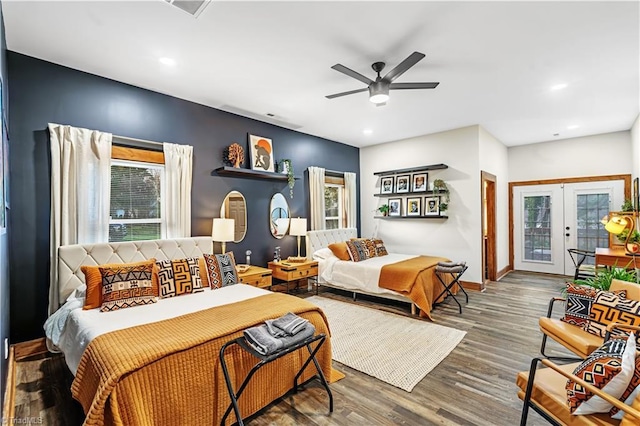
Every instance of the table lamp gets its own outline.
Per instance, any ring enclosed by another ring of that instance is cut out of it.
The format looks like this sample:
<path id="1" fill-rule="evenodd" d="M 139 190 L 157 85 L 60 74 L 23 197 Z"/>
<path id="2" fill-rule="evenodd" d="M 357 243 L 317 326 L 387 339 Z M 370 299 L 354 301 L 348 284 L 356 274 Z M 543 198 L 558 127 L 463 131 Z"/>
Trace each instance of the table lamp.
<path id="1" fill-rule="evenodd" d="M 615 235 L 620 235 L 626 228 L 628 231 L 625 241 L 625 251 L 629 254 L 636 255 L 640 250 L 640 246 L 636 243 L 630 243 L 629 241 L 636 229 L 634 217 L 630 215 L 628 216 L 615 216 L 610 218 L 606 215 L 601 221 L 605 226 L 605 230 Z"/>
<path id="2" fill-rule="evenodd" d="M 226 251 L 226 242 L 234 241 L 235 230 L 234 223 L 234 219 L 220 218 L 214 218 L 213 221 L 212 231 L 212 235 L 213 241 L 221 243 L 222 251 L 223 255 Z"/>
<path id="3" fill-rule="evenodd" d="M 307 218 L 291 218 L 290 226 L 289 230 L 289 234 L 297 237 L 298 253 L 296 257 L 292 256 L 288 257 L 287 261 L 294 262 L 305 262 L 306 258 L 300 256 L 300 242 L 301 236 L 305 236 L 307 231 Z"/>

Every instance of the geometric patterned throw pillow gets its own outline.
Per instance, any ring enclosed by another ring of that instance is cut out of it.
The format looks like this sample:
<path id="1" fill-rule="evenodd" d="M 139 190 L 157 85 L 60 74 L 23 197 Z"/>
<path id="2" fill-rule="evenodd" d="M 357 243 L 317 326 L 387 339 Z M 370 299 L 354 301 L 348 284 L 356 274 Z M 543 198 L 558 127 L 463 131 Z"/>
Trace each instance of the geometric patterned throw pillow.
<path id="1" fill-rule="evenodd" d="M 171 297 L 203 291 L 199 268 L 199 262 L 198 258 L 183 258 L 185 259 L 165 260 L 157 261 L 156 263 L 159 269 L 160 295 L 161 298 Z"/>
<path id="2" fill-rule="evenodd" d="M 122 265 L 107 267 L 99 267 L 102 278 L 102 299 L 101 312 L 107 312 L 130 307 L 155 303 L 157 300 L 157 286 L 154 286 L 153 268 L 156 259 L 152 259 L 147 262 L 138 263 L 134 265 L 122 264 Z"/>
<path id="3" fill-rule="evenodd" d="M 574 370 L 573 374 L 588 383 L 602 390 L 615 398 L 620 398 L 627 388 L 635 369 L 635 338 L 632 332 L 627 339 L 619 338 L 610 339 L 593 352 Z M 602 398 L 595 396 L 585 388 L 571 380 L 567 380 L 566 388 L 569 408 L 572 414 L 578 415 L 609 412 L 613 406 Z"/>
<path id="4" fill-rule="evenodd" d="M 365 260 L 375 256 L 375 245 L 373 249 L 374 256 L 371 255 L 370 251 L 371 241 L 368 245 L 366 240 L 352 240 L 347 242 L 346 240 L 347 250 L 352 261 L 357 262 Z"/>
<path id="5" fill-rule="evenodd" d="M 636 301 L 631 299 L 625 299 L 619 295 L 614 294 L 610 292 L 599 291 L 594 299 L 589 316 L 589 321 L 584 329 L 589 333 L 604 337 L 606 333 L 606 327 L 613 322 L 636 326 L 640 325 L 640 301 Z M 617 336 L 626 336 L 628 333 L 618 329 L 614 329 L 611 334 Z"/>
<path id="6" fill-rule="evenodd" d="M 566 291 L 567 293 L 565 307 L 565 315 L 561 320 L 570 324 L 583 328 L 588 322 L 592 304 L 597 294 L 598 290 L 589 286 L 579 286 L 569 282 L 566 282 Z"/>
<path id="7" fill-rule="evenodd" d="M 381 256 L 388 255 L 388 253 L 385 246 L 384 245 L 383 240 L 379 239 L 371 239 L 375 247 L 376 252 L 376 256 Z"/>
<path id="8" fill-rule="evenodd" d="M 209 286 L 213 289 L 216 289 L 235 284 L 239 282 L 234 257 L 232 251 L 225 254 L 204 254 L 205 263 L 207 267 L 207 274 L 209 282 Z"/>

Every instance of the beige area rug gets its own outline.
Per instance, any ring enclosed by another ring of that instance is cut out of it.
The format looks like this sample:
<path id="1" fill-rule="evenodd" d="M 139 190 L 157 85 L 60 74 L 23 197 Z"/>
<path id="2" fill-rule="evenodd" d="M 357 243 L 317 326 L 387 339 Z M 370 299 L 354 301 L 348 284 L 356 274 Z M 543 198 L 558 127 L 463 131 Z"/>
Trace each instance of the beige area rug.
<path id="1" fill-rule="evenodd" d="M 459 344 L 466 332 L 420 320 L 368 308 L 323 297 L 314 296 L 306 299 L 322 308 L 328 320 L 331 333 L 332 357 L 336 361 L 404 390 L 409 392 Z"/>

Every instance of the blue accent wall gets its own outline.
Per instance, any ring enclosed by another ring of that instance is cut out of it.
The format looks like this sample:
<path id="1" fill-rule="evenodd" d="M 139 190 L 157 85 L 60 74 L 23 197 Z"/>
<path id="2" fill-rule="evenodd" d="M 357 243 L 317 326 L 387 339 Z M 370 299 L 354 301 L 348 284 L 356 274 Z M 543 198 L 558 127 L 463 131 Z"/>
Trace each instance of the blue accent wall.
<path id="1" fill-rule="evenodd" d="M 13 341 L 23 341 L 43 336 L 42 326 L 46 318 L 48 297 L 50 183 L 49 145 L 47 123 L 51 122 L 110 132 L 116 135 L 155 141 L 188 144 L 194 147 L 192 206 L 192 236 L 211 235 L 212 217 L 219 217 L 220 206 L 226 194 L 233 189 L 242 192 L 247 200 L 248 230 L 246 238 L 240 243 L 226 244 L 242 262 L 247 249 L 253 250 L 252 263 L 264 266 L 272 257 L 274 246 L 281 245 L 283 256 L 296 255 L 296 238 L 287 236 L 281 240 L 274 239 L 269 232 L 269 201 L 276 191 L 286 196 L 293 216 L 309 217 L 308 196 L 308 183 L 304 172 L 308 166 L 318 166 L 333 170 L 359 173 L 359 148 L 301 133 L 54 64 L 13 52 L 7 52 L 8 68 L 10 82 L 12 155 L 11 206 L 14 219 L 10 236 L 11 310 L 11 335 Z M 296 182 L 292 201 L 286 182 L 215 176 L 210 175 L 214 169 L 223 165 L 223 149 L 235 141 L 247 149 L 247 134 L 259 135 L 272 139 L 275 159 L 291 158 L 296 174 L 302 178 Z"/>

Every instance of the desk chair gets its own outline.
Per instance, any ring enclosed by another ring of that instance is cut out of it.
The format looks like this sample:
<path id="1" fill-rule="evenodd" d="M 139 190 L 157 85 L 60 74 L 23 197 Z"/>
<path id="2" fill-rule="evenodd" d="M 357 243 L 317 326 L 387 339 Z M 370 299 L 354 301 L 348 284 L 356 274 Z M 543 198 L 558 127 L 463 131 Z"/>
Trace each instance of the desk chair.
<path id="1" fill-rule="evenodd" d="M 568 249 L 569 254 L 575 266 L 574 281 L 580 279 L 586 279 L 595 277 L 596 271 L 596 266 L 594 265 L 584 263 L 588 258 L 592 258 L 595 262 L 595 251 L 591 251 L 578 249 Z"/>

